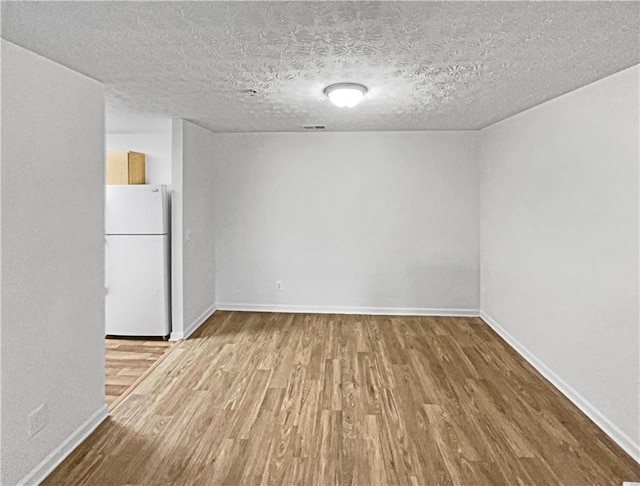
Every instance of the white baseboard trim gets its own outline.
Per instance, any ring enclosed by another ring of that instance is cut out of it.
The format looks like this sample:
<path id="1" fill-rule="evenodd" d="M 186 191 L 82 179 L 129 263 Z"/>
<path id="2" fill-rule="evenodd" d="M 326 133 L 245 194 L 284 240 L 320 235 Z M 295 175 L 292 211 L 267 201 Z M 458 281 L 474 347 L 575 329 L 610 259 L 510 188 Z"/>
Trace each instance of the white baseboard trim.
<path id="1" fill-rule="evenodd" d="M 74 431 L 55 449 L 22 479 L 18 484 L 19 486 L 40 484 L 62 461 L 86 439 L 108 416 L 108 409 L 106 404 L 92 415 Z"/>
<path id="2" fill-rule="evenodd" d="M 640 444 L 634 442 L 631 438 L 612 422 L 606 416 L 559 376 L 512 336 L 489 315 L 481 310 L 480 317 L 546 379 L 575 405 L 604 432 L 637 462 L 640 464 Z"/>
<path id="3" fill-rule="evenodd" d="M 177 341 L 188 338 L 192 334 L 218 309 L 217 304 L 213 304 L 206 310 L 196 319 L 183 331 L 172 332 L 170 336 L 170 341 Z"/>
<path id="4" fill-rule="evenodd" d="M 217 309 L 223 311 L 271 312 L 286 313 L 340 314 L 371 315 L 423 316 L 446 316 L 477 317 L 480 315 L 478 310 L 474 309 L 455 309 L 421 308 L 381 307 L 352 307 L 330 306 L 311 306 L 289 305 L 251 304 L 223 303 L 217 303 Z"/>

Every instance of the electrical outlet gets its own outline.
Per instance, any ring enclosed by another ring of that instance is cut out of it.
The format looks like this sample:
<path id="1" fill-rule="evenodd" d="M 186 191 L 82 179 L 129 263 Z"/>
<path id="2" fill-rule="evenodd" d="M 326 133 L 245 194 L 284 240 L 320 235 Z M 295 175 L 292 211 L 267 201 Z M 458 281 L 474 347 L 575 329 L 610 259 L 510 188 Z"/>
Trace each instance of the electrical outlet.
<path id="1" fill-rule="evenodd" d="M 283 282 L 281 281 L 276 281 L 276 291 L 283 291 Z"/>
<path id="2" fill-rule="evenodd" d="M 31 437 L 44 428 L 49 424 L 49 413 L 46 404 L 42 404 L 37 408 L 30 413 L 28 417 L 28 437 Z"/>

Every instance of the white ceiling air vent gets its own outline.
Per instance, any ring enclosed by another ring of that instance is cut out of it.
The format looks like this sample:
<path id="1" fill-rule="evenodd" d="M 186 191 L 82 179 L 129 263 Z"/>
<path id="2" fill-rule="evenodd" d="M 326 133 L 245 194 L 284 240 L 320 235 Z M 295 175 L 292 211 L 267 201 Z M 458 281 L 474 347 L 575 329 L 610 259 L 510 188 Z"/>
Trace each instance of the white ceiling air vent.
<path id="1" fill-rule="evenodd" d="M 304 125 L 301 127 L 305 130 L 322 130 L 326 129 L 326 126 L 324 125 Z"/>

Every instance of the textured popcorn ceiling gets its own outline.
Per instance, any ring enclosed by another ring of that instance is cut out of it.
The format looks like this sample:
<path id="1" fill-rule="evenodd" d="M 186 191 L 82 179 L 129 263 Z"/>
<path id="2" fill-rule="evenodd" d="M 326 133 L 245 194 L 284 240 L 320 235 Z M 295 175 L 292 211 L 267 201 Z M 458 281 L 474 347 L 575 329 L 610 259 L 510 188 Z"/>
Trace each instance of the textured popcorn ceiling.
<path id="1" fill-rule="evenodd" d="M 602 2 L 186 2 L 2 2 L 2 37 L 106 83 L 108 103 L 117 109 L 188 119 L 215 131 L 295 131 L 305 124 L 324 124 L 328 130 L 398 130 L 477 129 L 583 85 L 640 62 L 640 2 Z M 360 105 L 352 110 L 335 108 L 321 92 L 326 85 L 352 80 L 369 86 L 370 92 Z"/>

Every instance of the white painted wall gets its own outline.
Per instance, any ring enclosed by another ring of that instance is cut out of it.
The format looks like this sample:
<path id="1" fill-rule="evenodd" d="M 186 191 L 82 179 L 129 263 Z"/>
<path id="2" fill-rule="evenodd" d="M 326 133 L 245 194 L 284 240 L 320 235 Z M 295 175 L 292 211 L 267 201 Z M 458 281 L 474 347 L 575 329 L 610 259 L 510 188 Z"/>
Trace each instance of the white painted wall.
<path id="1" fill-rule="evenodd" d="M 105 107 L 105 130 L 107 134 L 126 134 L 149 133 L 163 133 L 170 134 L 172 129 L 172 119 L 167 117 L 141 114 L 136 112 L 126 112 L 116 108 L 107 104 Z"/>
<path id="2" fill-rule="evenodd" d="M 13 485 L 27 478 L 32 485 L 106 415 L 104 400 L 104 256 L 103 244 L 104 168 L 104 117 L 102 84 L 5 41 L 1 41 L 2 54 L 1 201 L 2 242 L 1 307 L 2 332 L 1 353 L 2 386 L 1 395 L 1 449 L 0 484 Z M 42 403 L 47 405 L 51 424 L 31 438 L 27 438 L 27 415 Z"/>
<path id="3" fill-rule="evenodd" d="M 215 195 L 218 308 L 305 308 L 319 311 L 390 312 L 474 312 L 479 308 L 477 132 L 334 132 L 322 133 L 217 134 Z M 275 281 L 282 280 L 285 290 L 276 292 Z"/>
<path id="4" fill-rule="evenodd" d="M 639 237 L 639 67 L 635 66 L 510 118 L 482 131 L 481 178 L 481 267 L 482 309 L 487 319 L 494 325 L 626 449 L 640 459 L 640 410 Z"/>
<path id="5" fill-rule="evenodd" d="M 172 339 L 178 339 L 189 336 L 215 310 L 216 294 L 214 224 L 214 194 L 213 190 L 214 162 L 217 155 L 214 144 L 214 133 L 187 121 L 173 120 L 173 154 L 172 158 L 174 190 L 172 210 L 172 284 L 173 324 Z"/>
<path id="6" fill-rule="evenodd" d="M 171 127 L 171 135 L 172 139 L 171 148 L 171 170 L 172 176 L 171 213 L 171 305 L 172 327 L 171 340 L 184 339 L 184 321 L 183 300 L 184 296 L 183 275 L 183 145 L 184 121 L 180 119 L 173 119 Z"/>
<path id="7" fill-rule="evenodd" d="M 146 180 L 147 184 L 171 186 L 171 133 L 106 133 L 106 151 L 137 151 L 145 154 L 146 176 Z"/>

